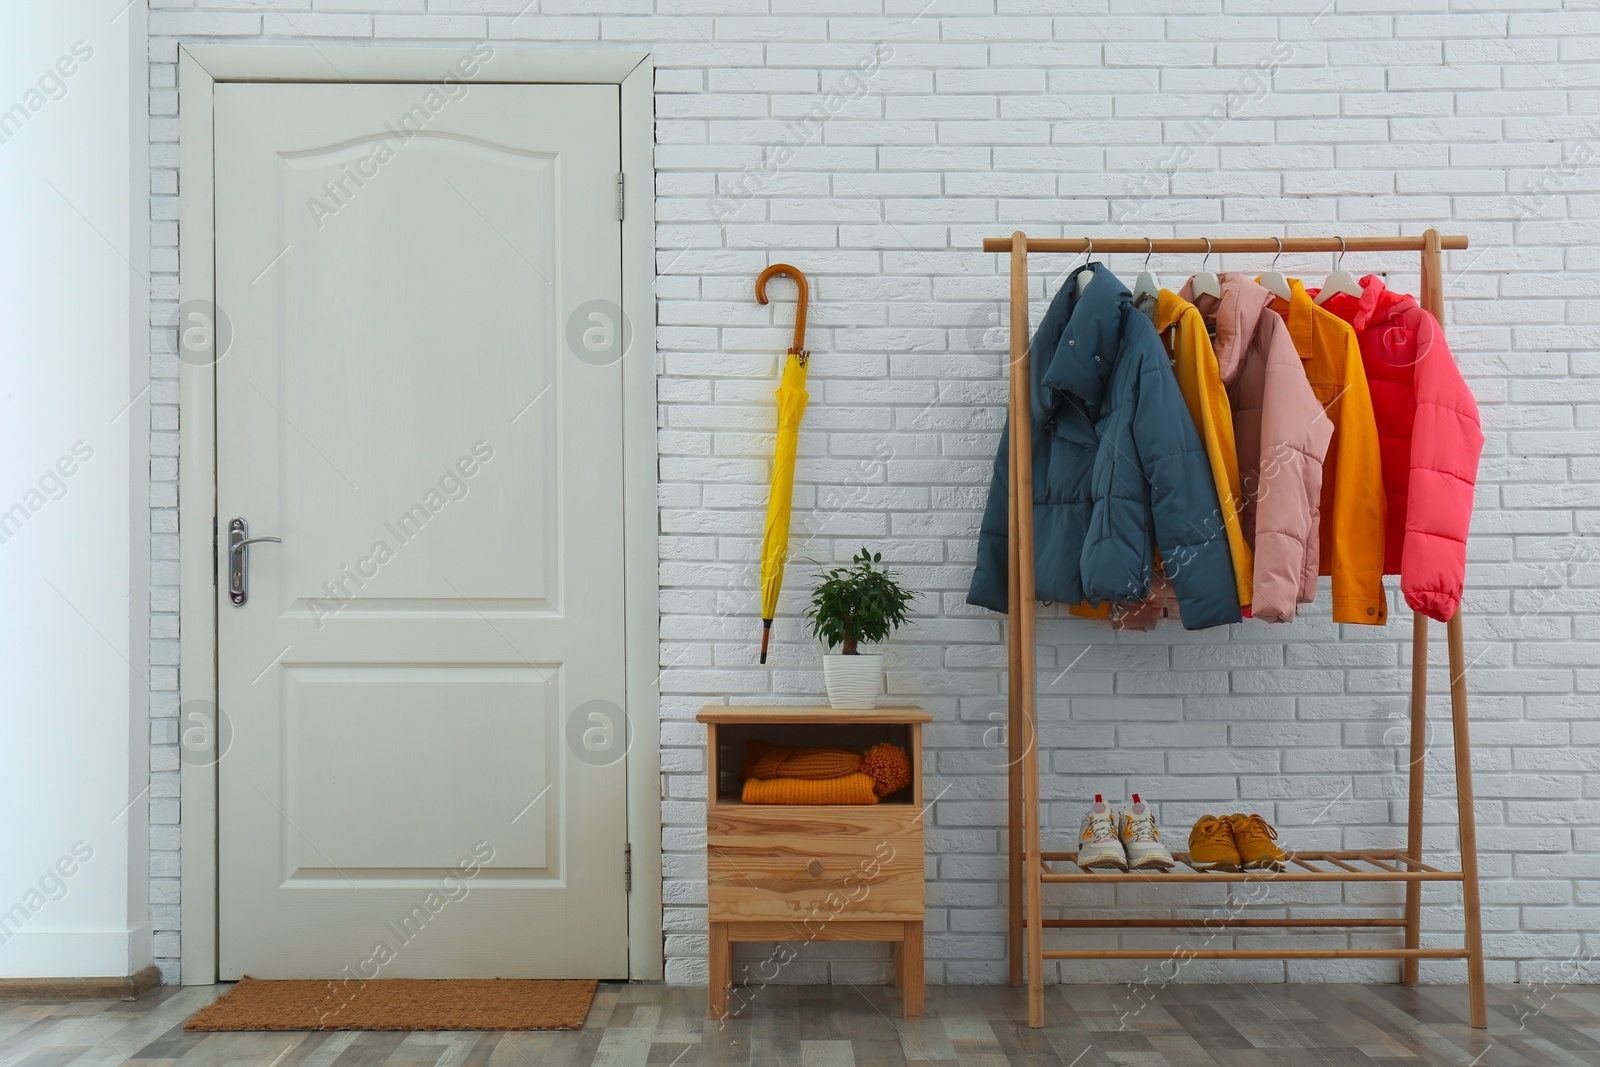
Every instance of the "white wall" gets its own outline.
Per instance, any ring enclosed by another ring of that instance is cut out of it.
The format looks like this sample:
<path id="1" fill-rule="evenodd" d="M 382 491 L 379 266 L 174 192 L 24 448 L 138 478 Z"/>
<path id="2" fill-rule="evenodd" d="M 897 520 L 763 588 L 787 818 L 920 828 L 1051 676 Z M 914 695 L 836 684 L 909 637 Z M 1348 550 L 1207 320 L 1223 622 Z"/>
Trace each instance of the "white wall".
<path id="1" fill-rule="evenodd" d="M 149 305 L 146 153 L 142 136 L 146 73 L 143 5 L 122 9 L 122 0 L 19 6 L 0 21 L 0 316 L 6 372 L 0 416 L 0 709 L 0 977 L 126 976 L 152 962 L 146 903 L 148 730 L 147 476 L 148 408 L 140 392 L 148 378 L 145 351 Z"/>
<path id="2" fill-rule="evenodd" d="M 813 275 L 811 395 L 798 478 L 793 558 L 844 559 L 867 540 L 926 593 L 919 623 L 891 646 L 893 691 L 925 702 L 937 718 L 929 733 L 929 978 L 940 982 L 1002 979 L 1003 774 L 985 740 L 1003 703 L 999 620 L 962 603 L 1001 413 L 1005 264 L 976 248 L 992 234 L 1362 234 L 1441 229 L 1470 235 L 1473 249 L 1446 257 L 1449 337 L 1482 405 L 1487 435 L 1466 599 L 1490 978 L 1534 980 L 1600 949 L 1600 569 L 1590 562 L 1600 527 L 1599 152 L 1600 13 L 1554 2 L 1289 0 L 544 0 L 522 16 L 527 0 L 283 0 L 265 14 L 238 2 L 155 3 L 151 29 L 153 217 L 176 218 L 175 44 L 182 37 L 270 38 L 300 48 L 326 40 L 548 40 L 651 48 L 657 69 L 664 821 L 669 979 L 704 981 L 703 734 L 691 716 L 705 699 L 804 700 L 821 690 L 817 655 L 795 616 L 810 567 L 793 564 L 772 666 L 757 667 L 756 562 L 764 506 L 776 358 L 788 343 L 789 287 L 779 280 L 773 309 L 752 302 L 752 279 L 771 260 L 789 260 Z M 1144 792 L 1175 835 L 1204 811 L 1261 810 L 1299 847 L 1399 844 L 1410 618 L 1398 596 L 1389 629 L 1339 632 L 1323 603 L 1291 627 L 1113 636 L 1094 624 L 1046 619 L 1040 656 L 1052 839 L 1074 831 L 1085 794 Z M 175 804 L 154 807 L 156 944 L 169 980 L 177 975 Z M 1186 965 L 1181 979 L 1393 977 L 1393 963 Z M 781 980 L 871 980 L 885 974 L 882 948 L 810 950 Z M 1429 844 L 1445 855 L 1453 847 L 1450 766 L 1442 739 L 1430 756 Z M 165 321 L 175 298 L 175 226 L 156 222 L 152 321 Z M 175 795 L 174 691 L 157 692 L 156 792 Z M 175 413 L 168 367 L 157 383 L 154 452 L 170 456 Z M 1453 940 L 1460 918 L 1448 886 L 1425 913 L 1429 944 Z M 157 538 L 157 630 L 172 632 L 175 575 Z M 1412 258 L 1349 256 L 1348 268 L 1390 270 L 1390 285 L 1415 290 Z M 172 528 L 176 470 L 157 463 L 155 528 Z M 1154 895 L 1135 887 L 1120 904 L 1220 903 L 1212 891 Z M 1339 904 L 1339 888 L 1305 887 L 1281 898 L 1306 908 Z M 1142 971 L 1049 965 L 1067 979 Z M 1326 257 L 1284 257 L 1284 266 L 1321 276 Z M 1170 285 L 1197 261 L 1157 260 Z M 1425 964 L 1428 980 L 1459 979 L 1456 964 Z M 1107 890 L 1050 899 L 1109 905 Z M 1351 887 L 1347 905 L 1395 899 Z M 1226 260 L 1228 268 L 1265 269 L 1260 258 Z M 1039 261 L 1054 278 L 1072 263 Z"/>

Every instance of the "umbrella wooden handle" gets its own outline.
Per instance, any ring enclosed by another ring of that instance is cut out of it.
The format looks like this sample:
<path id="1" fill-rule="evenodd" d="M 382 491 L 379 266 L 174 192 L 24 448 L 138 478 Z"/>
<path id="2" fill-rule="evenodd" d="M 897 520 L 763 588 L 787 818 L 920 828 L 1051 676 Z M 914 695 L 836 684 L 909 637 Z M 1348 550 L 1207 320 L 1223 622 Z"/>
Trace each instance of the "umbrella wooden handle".
<path id="1" fill-rule="evenodd" d="M 788 275 L 795 281 L 798 287 L 798 302 L 795 323 L 793 345 L 789 351 L 793 354 L 802 356 L 806 355 L 804 341 L 809 295 L 809 288 L 805 276 L 799 269 L 787 264 L 779 263 L 768 267 L 758 277 L 755 287 L 757 302 L 764 305 L 768 303 L 766 288 L 768 280 L 777 275 Z"/>

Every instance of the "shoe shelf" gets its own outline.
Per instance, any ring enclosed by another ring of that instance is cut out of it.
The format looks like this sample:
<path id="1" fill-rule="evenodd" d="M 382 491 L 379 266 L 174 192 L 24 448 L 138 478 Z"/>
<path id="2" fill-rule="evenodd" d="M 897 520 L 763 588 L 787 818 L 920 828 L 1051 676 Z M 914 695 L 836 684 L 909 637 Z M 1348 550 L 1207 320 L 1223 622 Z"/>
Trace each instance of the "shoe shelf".
<path id="1" fill-rule="evenodd" d="M 1044 960 L 1237 959 L 1393 959 L 1401 962 L 1397 978 L 1408 985 L 1419 982 L 1421 960 L 1465 959 L 1471 1026 L 1488 1026 L 1472 776 L 1464 629 L 1460 609 L 1447 623 L 1450 709 L 1460 870 L 1444 870 L 1423 862 L 1423 808 L 1428 719 L 1429 618 L 1415 613 L 1412 624 L 1410 750 L 1405 849 L 1290 853 L 1282 870 L 1217 871 L 1196 869 L 1185 852 L 1174 853 L 1178 866 L 1170 871 L 1089 871 L 1075 866 L 1076 853 L 1043 851 L 1038 724 L 1033 509 L 1018 502 L 1034 500 L 1031 432 L 1028 257 L 1030 253 L 1200 252 L 1199 239 L 1123 238 L 1089 241 L 1079 238 L 1029 238 L 1018 230 L 1006 238 L 984 239 L 984 251 L 1010 253 L 1008 602 L 1008 941 L 1011 984 L 1028 986 L 1028 1025 L 1045 1025 Z M 1399 883 L 1403 888 L 1403 917 L 1312 916 L 1296 917 L 1050 918 L 1043 893 L 1050 884 L 1135 883 L 1244 883 L 1249 882 Z M 1392 929 L 1404 944 L 1391 947 L 1301 947 L 1128 949 L 1045 948 L 1044 931 L 1162 928 L 1195 930 L 1233 927 L 1345 930 Z M 1360 238 L 1362 251 L 1420 252 L 1421 305 L 1438 320 L 1444 322 L 1442 248 L 1466 249 L 1468 239 L 1427 230 L 1422 236 Z M 1432 882 L 1460 882 L 1463 923 L 1461 947 L 1422 947 L 1423 887 Z M 1336 251 L 1347 245 L 1344 238 L 1219 239 L 1218 252 Z"/>
<path id="2" fill-rule="evenodd" d="M 1187 852 L 1175 851 L 1173 856 L 1182 869 L 1113 871 L 1077 869 L 1069 872 L 1052 871 L 1049 865 L 1053 863 L 1075 863 L 1076 852 L 1043 852 L 1040 857 L 1044 864 L 1041 880 L 1046 883 L 1205 882 L 1231 883 L 1265 881 L 1296 882 L 1377 882 L 1464 881 L 1462 872 L 1445 870 L 1415 860 L 1403 851 L 1365 850 L 1361 851 L 1321 851 L 1288 853 L 1288 866 L 1282 870 L 1255 869 L 1238 871 L 1204 870 L 1193 866 Z M 1404 925 L 1404 920 L 1395 920 L 1396 925 Z"/>
<path id="3" fill-rule="evenodd" d="M 1076 869 L 1071 871 L 1052 871 L 1051 864 L 1075 864 L 1076 852 L 1041 852 L 1041 883 L 1138 883 L 1345 882 L 1383 882 L 1464 881 L 1462 872 L 1437 868 L 1394 850 L 1299 852 L 1288 854 L 1284 869 L 1204 870 L 1192 866 L 1188 852 L 1172 852 L 1180 869 L 1113 871 Z M 1470 954 L 1467 949 L 1407 947 L 1377 948 L 1218 949 L 1180 947 L 1175 949 L 1044 949 L 1041 959 L 1074 960 L 1198 958 L 1202 959 L 1466 959 Z M 1331 916 L 1299 917 L 1245 917 L 1229 915 L 1203 917 L 1042 919 L 1040 926 L 1046 929 L 1133 929 L 1150 928 L 1216 930 L 1224 928 L 1339 929 L 1407 928 L 1406 918 Z"/>
<path id="4" fill-rule="evenodd" d="M 1336 959 L 1396 959 L 1409 960 L 1432 959 L 1467 959 L 1470 955 L 1467 949 L 1433 948 L 1383 948 L 1375 949 L 1341 948 L 1317 949 L 1193 949 L 1179 947 L 1171 949 L 1127 949 L 1105 950 L 1085 949 L 1077 950 L 1047 949 L 1042 951 L 1041 959 L 1066 960 L 1106 959 L 1135 960 L 1233 959 L 1238 960 Z"/>

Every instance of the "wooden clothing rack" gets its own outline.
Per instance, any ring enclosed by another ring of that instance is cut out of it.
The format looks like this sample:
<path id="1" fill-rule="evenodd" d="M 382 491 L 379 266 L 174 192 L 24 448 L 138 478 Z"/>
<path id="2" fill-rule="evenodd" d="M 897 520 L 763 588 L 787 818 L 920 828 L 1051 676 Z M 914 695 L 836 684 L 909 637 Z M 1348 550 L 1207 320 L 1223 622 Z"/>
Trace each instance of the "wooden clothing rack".
<path id="1" fill-rule="evenodd" d="M 1043 961 L 1049 959 L 1401 959 L 1403 983 L 1416 983 L 1421 959 L 1467 959 L 1471 1026 L 1487 1026 L 1462 618 L 1460 609 L 1446 624 L 1461 866 L 1452 872 L 1422 862 L 1429 619 L 1414 613 L 1410 724 L 1409 807 L 1406 849 L 1297 853 L 1283 872 L 1253 871 L 1237 873 L 1195 870 L 1178 851 L 1179 869 L 1168 873 L 1056 871 L 1053 864 L 1071 864 L 1077 853 L 1041 851 L 1036 658 L 1034 531 L 1031 503 L 1033 498 L 1030 404 L 1028 254 L 1033 253 L 1234 253 L 1414 251 L 1421 255 L 1421 306 L 1444 324 L 1442 250 L 1468 248 L 1466 236 L 1442 236 L 1432 228 L 1415 237 L 1291 238 L 1029 238 L 1022 232 L 982 241 L 984 252 L 1010 252 L 1009 613 L 1009 952 L 1011 984 L 1028 983 L 1029 1026 L 1044 1026 Z M 1237 915 L 1184 919 L 1048 919 L 1043 916 L 1043 889 L 1046 884 L 1254 882 L 1404 882 L 1404 918 L 1245 918 Z M 1045 929 L 1134 928 L 1403 928 L 1403 948 L 1201 949 L 1148 950 L 1044 948 Z M 1422 883 L 1461 882 L 1466 933 L 1463 948 L 1421 948 Z"/>

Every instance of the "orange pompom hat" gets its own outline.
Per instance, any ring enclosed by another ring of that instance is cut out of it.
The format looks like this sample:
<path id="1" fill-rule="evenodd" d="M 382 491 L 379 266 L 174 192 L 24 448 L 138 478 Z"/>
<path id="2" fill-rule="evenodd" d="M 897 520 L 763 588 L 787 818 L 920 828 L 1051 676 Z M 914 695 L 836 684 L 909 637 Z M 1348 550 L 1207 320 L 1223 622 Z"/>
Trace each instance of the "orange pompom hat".
<path id="1" fill-rule="evenodd" d="M 892 744 L 884 742 L 874 746 L 865 753 L 862 760 L 861 771 L 873 779 L 875 793 L 880 797 L 886 797 L 910 784 L 911 780 L 910 760 L 903 750 Z"/>

